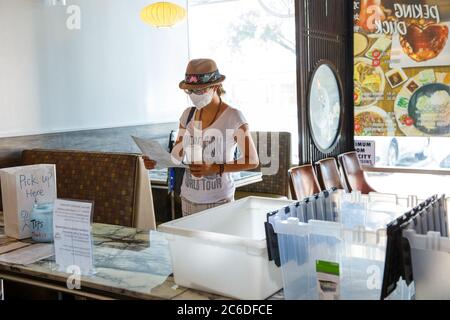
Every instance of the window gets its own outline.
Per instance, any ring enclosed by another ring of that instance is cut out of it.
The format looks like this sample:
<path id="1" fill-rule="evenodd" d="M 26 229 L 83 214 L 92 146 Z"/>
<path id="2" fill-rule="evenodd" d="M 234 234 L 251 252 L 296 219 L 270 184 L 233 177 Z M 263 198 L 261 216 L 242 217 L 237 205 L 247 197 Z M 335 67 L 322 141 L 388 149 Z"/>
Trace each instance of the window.
<path id="1" fill-rule="evenodd" d="M 405 195 L 416 195 L 420 198 L 425 199 L 434 194 L 445 194 L 448 196 L 450 193 L 450 176 L 441 174 L 405 173 L 367 172 L 367 177 L 370 184 L 375 190 L 386 193 Z"/>
<path id="2" fill-rule="evenodd" d="M 298 138 L 297 115 L 296 70 L 294 0 L 188 0 L 188 15 L 190 58 L 211 58 L 216 61 L 221 72 L 228 77 L 223 86 L 227 92 L 226 101 L 243 112 L 252 131 L 289 131 L 292 137 L 292 163 L 298 163 Z"/>
<path id="3" fill-rule="evenodd" d="M 450 169 L 450 137 L 368 137 L 356 136 L 355 140 L 370 140 L 375 141 L 375 147 L 376 159 L 375 166 L 384 167 L 391 167 L 395 166 L 402 167 L 413 167 L 419 169 Z"/>

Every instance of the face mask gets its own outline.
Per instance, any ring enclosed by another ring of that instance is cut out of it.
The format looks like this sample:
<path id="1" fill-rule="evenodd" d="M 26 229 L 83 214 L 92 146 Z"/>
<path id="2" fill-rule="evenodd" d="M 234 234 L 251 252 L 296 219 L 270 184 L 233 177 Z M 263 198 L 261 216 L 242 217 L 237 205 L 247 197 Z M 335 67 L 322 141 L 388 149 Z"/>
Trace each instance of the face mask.
<path id="1" fill-rule="evenodd" d="M 197 109 L 200 109 L 206 106 L 212 101 L 214 93 L 213 90 L 209 90 L 204 94 L 200 95 L 194 94 L 196 93 L 189 94 L 189 96 L 191 100 Z"/>

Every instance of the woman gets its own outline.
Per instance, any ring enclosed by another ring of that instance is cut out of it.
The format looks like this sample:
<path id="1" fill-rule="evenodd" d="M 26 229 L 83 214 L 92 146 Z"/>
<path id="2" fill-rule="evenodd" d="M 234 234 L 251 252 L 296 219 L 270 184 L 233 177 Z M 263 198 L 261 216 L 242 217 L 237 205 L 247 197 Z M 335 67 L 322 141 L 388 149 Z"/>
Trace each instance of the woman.
<path id="1" fill-rule="evenodd" d="M 185 172 L 181 189 L 182 212 L 184 216 L 199 212 L 234 200 L 235 188 L 231 173 L 253 169 L 259 166 L 259 161 L 254 143 L 250 134 L 248 124 L 241 112 L 222 101 L 222 97 L 225 92 L 222 86 L 225 76 L 220 74 L 215 62 L 210 59 L 198 59 L 188 62 L 185 79 L 179 85 L 189 96 L 195 107 L 187 108 L 183 113 L 180 119 L 179 132 L 171 155 L 177 160 L 185 163 L 190 166 Z M 147 169 L 153 169 L 157 163 L 145 156 L 144 162 Z M 241 157 L 236 159 L 236 149 L 237 147 Z"/>

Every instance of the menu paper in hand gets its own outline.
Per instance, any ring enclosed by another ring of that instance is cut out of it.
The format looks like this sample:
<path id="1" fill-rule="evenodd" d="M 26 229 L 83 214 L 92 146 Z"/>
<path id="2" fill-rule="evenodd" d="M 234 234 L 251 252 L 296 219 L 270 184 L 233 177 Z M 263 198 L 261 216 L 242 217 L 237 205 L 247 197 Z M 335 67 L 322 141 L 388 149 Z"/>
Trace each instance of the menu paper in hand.
<path id="1" fill-rule="evenodd" d="M 89 275 L 94 273 L 93 260 L 93 254 L 91 230 L 91 222 L 93 203 L 91 202 L 74 201 L 57 199 L 54 205 L 54 215 L 53 220 L 54 236 L 55 258 L 58 270 L 62 272 L 71 273 L 75 270 L 79 270 L 82 275 Z"/>
<path id="2" fill-rule="evenodd" d="M 171 154 L 167 151 L 156 141 L 148 139 L 144 139 L 132 136 L 134 141 L 144 155 L 148 156 L 152 160 L 156 161 L 156 169 L 161 169 L 179 167 L 187 167 L 180 163 L 173 163 Z"/>

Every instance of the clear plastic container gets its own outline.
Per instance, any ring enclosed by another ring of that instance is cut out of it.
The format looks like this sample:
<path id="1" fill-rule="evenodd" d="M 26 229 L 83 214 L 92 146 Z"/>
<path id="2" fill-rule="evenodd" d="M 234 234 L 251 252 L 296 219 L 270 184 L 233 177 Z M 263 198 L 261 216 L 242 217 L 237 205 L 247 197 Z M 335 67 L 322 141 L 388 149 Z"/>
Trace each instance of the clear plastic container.
<path id="1" fill-rule="evenodd" d="M 289 300 L 314 300 L 319 299 L 317 284 L 316 262 L 320 260 L 339 264 L 340 275 L 339 276 L 340 294 L 339 298 L 345 300 L 380 300 L 387 238 L 385 230 L 369 231 L 362 228 L 346 229 L 343 224 L 333 222 L 312 220 L 307 223 L 301 223 L 295 218 L 289 218 L 285 220 L 276 220 L 275 225 L 275 231 L 278 237 L 285 298 Z M 399 286 L 398 290 L 389 299 L 403 299 L 404 286 Z"/>
<path id="2" fill-rule="evenodd" d="M 391 194 L 374 192 L 370 192 L 368 196 L 369 200 L 369 202 L 380 202 L 397 204 L 398 202 L 398 196 L 395 194 Z"/>
<path id="3" fill-rule="evenodd" d="M 366 225 L 366 220 L 368 205 L 366 200 L 358 199 L 354 200 L 347 197 L 343 197 L 340 204 L 340 211 L 339 218 L 340 216 L 339 222 L 343 224 L 346 228 L 353 228 Z"/>
<path id="4" fill-rule="evenodd" d="M 410 245 L 413 274 L 415 287 L 415 300 L 450 300 L 450 279 L 449 275 L 450 265 L 450 238 L 441 236 L 439 232 L 430 232 L 426 235 L 417 234 L 414 230 L 408 229 L 403 232 L 403 236 L 408 239 Z"/>
<path id="5" fill-rule="evenodd" d="M 339 217 L 338 221 L 342 223 L 347 228 L 354 228 L 362 226 L 369 230 L 375 231 L 381 228 L 385 228 L 387 224 L 406 212 L 411 208 L 407 206 L 409 198 L 405 198 L 404 201 L 400 201 L 400 199 L 397 195 L 378 193 L 371 193 L 368 195 L 362 195 L 359 191 L 346 194 L 342 194 L 339 203 Z"/>

